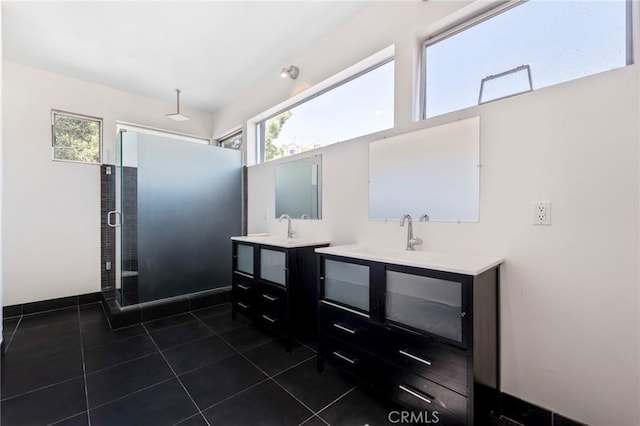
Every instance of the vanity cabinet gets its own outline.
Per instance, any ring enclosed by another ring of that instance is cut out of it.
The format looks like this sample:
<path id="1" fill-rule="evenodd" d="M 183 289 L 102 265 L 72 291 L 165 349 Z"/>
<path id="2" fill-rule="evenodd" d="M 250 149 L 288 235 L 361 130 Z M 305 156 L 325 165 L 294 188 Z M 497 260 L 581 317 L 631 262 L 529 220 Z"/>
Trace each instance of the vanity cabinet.
<path id="1" fill-rule="evenodd" d="M 320 243 L 302 246 L 286 241 L 282 243 L 285 247 L 270 244 L 267 239 L 252 239 L 235 236 L 232 240 L 233 259 L 232 268 L 232 313 L 234 317 L 239 313 L 252 319 L 257 325 L 283 338 L 288 351 L 291 351 L 292 342 L 295 337 L 305 338 L 315 336 L 317 330 L 315 308 L 317 266 L 314 249 L 320 247 L 326 247 L 329 243 Z"/>
<path id="2" fill-rule="evenodd" d="M 492 265 L 485 270 L 470 274 L 415 267 L 327 254 L 320 251 L 318 258 L 319 278 L 317 287 L 318 307 L 318 369 L 327 362 L 375 387 L 408 409 L 437 413 L 441 425 L 487 425 L 489 413 L 497 410 L 499 393 L 499 284 L 498 265 Z"/>

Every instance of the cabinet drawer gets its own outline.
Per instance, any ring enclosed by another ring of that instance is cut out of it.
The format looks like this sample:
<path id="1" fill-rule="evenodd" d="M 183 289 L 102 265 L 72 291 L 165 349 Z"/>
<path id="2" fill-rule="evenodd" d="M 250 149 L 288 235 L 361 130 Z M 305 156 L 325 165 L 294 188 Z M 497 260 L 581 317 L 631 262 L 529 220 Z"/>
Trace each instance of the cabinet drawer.
<path id="1" fill-rule="evenodd" d="M 435 424 L 435 416 L 440 420 L 436 423 L 449 426 L 467 425 L 467 398 L 461 395 L 422 377 L 412 374 L 406 370 L 398 368 L 390 368 L 389 373 L 391 380 L 389 391 L 392 398 L 404 406 L 413 410 L 426 411 Z"/>
<path id="2" fill-rule="evenodd" d="M 248 286 L 255 285 L 255 278 L 247 274 L 241 273 L 243 272 L 234 271 L 232 276 L 232 280 L 234 285 L 241 284 Z"/>
<path id="3" fill-rule="evenodd" d="M 261 285 L 255 289 L 255 293 L 254 295 L 256 302 L 266 310 L 270 312 L 286 312 L 287 302 L 287 294 L 284 290 L 265 285 Z"/>
<path id="4" fill-rule="evenodd" d="M 263 309 L 257 309 L 255 312 L 254 318 L 257 324 L 271 332 L 281 335 L 287 334 L 288 325 L 287 327 L 288 320 L 287 316 L 283 314 L 270 312 Z"/>
<path id="5" fill-rule="evenodd" d="M 428 340 L 424 337 L 407 332 L 386 328 L 384 332 L 385 345 L 381 347 L 385 354 L 385 359 L 409 371 L 446 387 L 467 396 L 467 360 L 466 356 L 451 349 L 442 344 Z"/>
<path id="6" fill-rule="evenodd" d="M 238 295 L 234 296 L 234 305 L 236 312 L 242 313 L 246 316 L 253 317 L 256 312 L 256 307 L 254 303 L 252 298 L 247 297 L 247 295 L 243 294 Z"/>
<path id="7" fill-rule="evenodd" d="M 385 382 L 386 376 L 380 372 L 385 369 L 382 361 L 346 343 L 331 337 L 320 332 L 318 343 L 318 354 L 333 365 L 347 372 L 376 387 L 385 387 L 389 386 L 389 382 Z"/>
<path id="8" fill-rule="evenodd" d="M 359 315 L 321 303 L 319 306 L 319 331 L 332 337 L 340 339 L 363 350 L 374 351 L 374 342 L 379 340 L 375 338 L 375 330 L 380 329 L 369 322 L 369 320 Z"/>

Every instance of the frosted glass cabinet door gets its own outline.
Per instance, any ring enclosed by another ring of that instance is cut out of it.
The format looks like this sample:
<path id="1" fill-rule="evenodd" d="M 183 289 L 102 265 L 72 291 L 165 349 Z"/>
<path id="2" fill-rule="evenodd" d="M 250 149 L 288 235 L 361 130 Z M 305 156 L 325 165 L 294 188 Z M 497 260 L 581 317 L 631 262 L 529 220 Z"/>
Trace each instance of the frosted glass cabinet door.
<path id="1" fill-rule="evenodd" d="M 284 252 L 280 251 L 266 249 L 262 248 L 260 252 L 260 277 L 271 282 L 284 286 L 286 285 L 286 257 Z"/>
<path id="2" fill-rule="evenodd" d="M 330 260 L 325 260 L 324 294 L 324 298 L 360 309 L 369 312 L 369 267 L 362 265 Z"/>
<path id="3" fill-rule="evenodd" d="M 453 281 L 448 281 L 434 278 L 391 271 L 386 271 L 386 319 L 426 331 L 458 342 L 462 342 L 462 283 Z"/>
<path id="4" fill-rule="evenodd" d="M 236 266 L 237 271 L 245 273 L 253 276 L 254 272 L 254 249 L 252 246 L 240 244 L 237 244 L 237 268 Z"/>

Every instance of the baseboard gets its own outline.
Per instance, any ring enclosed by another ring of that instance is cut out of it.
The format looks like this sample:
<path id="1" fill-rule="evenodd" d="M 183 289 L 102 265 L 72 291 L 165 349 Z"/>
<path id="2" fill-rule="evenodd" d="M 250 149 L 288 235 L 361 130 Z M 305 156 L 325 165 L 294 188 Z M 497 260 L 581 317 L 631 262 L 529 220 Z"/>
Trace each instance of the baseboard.
<path id="1" fill-rule="evenodd" d="M 502 416 L 514 421 L 525 426 L 589 426 L 585 424 L 568 418 L 544 408 L 520 399 L 514 396 L 502 392 L 501 397 Z"/>
<path id="2" fill-rule="evenodd" d="M 81 305 L 100 302 L 101 298 L 101 292 L 94 292 L 96 293 L 91 293 L 73 296 L 51 299 L 21 304 L 5 306 L 3 308 L 3 318 L 8 318 L 54 310 L 64 308 L 73 307 Z"/>

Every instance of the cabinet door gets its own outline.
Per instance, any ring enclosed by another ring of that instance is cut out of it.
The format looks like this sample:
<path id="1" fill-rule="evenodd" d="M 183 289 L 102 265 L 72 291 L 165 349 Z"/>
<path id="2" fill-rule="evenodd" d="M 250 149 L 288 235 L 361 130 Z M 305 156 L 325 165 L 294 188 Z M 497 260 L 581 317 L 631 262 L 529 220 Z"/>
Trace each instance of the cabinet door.
<path id="1" fill-rule="evenodd" d="M 286 286 L 286 273 L 287 269 L 286 258 L 286 253 L 283 251 L 260 248 L 260 278 L 282 286 Z"/>
<path id="2" fill-rule="evenodd" d="M 238 243 L 236 246 L 236 271 L 244 273 L 253 276 L 254 274 L 254 247 L 250 245 L 242 244 Z"/>
<path id="3" fill-rule="evenodd" d="M 370 305 L 370 298 L 369 267 L 364 265 L 325 259 L 324 262 L 324 298 L 331 301 L 357 308 L 369 313 Z"/>
<path id="4" fill-rule="evenodd" d="M 463 300 L 462 283 L 429 277 L 387 270 L 386 275 L 386 288 L 385 315 L 387 320 L 421 330 L 458 342 L 462 342 L 463 336 L 462 330 L 463 322 Z"/>

